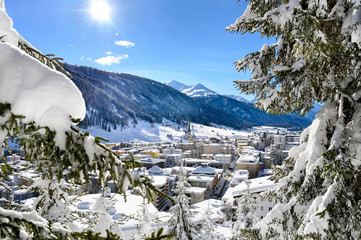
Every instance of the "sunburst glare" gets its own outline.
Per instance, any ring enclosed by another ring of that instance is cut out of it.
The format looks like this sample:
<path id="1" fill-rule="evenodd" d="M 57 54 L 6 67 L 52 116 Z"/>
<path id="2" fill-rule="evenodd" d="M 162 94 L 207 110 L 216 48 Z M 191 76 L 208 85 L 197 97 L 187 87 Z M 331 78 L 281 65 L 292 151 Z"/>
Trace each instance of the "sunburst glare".
<path id="1" fill-rule="evenodd" d="M 91 3 L 89 10 L 93 18 L 98 21 L 110 21 L 111 15 L 111 9 L 107 1 L 103 0 L 92 0 Z"/>

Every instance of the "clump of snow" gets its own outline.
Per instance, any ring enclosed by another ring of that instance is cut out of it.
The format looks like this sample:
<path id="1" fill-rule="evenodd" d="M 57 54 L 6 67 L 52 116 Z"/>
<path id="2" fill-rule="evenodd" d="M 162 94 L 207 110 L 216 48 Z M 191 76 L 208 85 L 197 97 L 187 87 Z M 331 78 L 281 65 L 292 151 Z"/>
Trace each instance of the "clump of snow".
<path id="1" fill-rule="evenodd" d="M 327 205 L 334 200 L 335 196 L 334 195 L 335 184 L 332 184 L 332 185 L 328 187 L 327 191 L 324 196 L 320 196 L 314 199 L 304 219 L 303 224 L 305 224 L 304 230 L 304 234 L 321 233 L 319 234 L 324 235 L 326 230 L 329 228 L 328 223 L 329 217 L 327 213 L 322 217 L 318 214 L 321 212 L 325 210 L 326 210 Z M 302 228 L 299 229 L 299 233 L 301 236 L 302 232 Z"/>
<path id="2" fill-rule="evenodd" d="M 350 30 L 351 28 L 351 42 L 355 42 L 356 43 L 361 47 L 361 7 L 359 6 L 355 6 L 352 11 L 349 11 L 349 14 L 346 16 L 344 21 L 342 27 L 344 30 Z"/>
<path id="3" fill-rule="evenodd" d="M 84 140 L 84 147 L 89 158 L 89 164 L 91 164 L 94 159 L 95 150 L 94 145 L 94 137 L 90 136 L 87 136 Z"/>
<path id="4" fill-rule="evenodd" d="M 13 23 L 10 17 L 5 13 L 5 10 L 4 1 L 2 0 L 0 2 L 0 39 L 2 36 L 2 40 L 0 41 L 6 42 L 14 46 L 17 46 L 18 44 L 18 33 L 12 27 Z"/>
<path id="5" fill-rule="evenodd" d="M 57 132 L 55 141 L 61 146 L 65 146 L 65 136 L 64 132 L 71 124 L 70 117 L 83 119 L 85 115 L 85 103 L 81 93 L 72 81 L 63 74 L 51 69 L 39 61 L 28 55 L 17 47 L 19 41 L 24 42 L 20 35 L 12 28 L 12 21 L 5 12 L 3 1 L 0 4 L 0 37 L 3 37 L 0 43 L 0 103 L 10 103 L 13 114 L 25 116 L 25 121 L 29 122 L 33 121 L 40 126 L 47 126 L 52 130 Z"/>

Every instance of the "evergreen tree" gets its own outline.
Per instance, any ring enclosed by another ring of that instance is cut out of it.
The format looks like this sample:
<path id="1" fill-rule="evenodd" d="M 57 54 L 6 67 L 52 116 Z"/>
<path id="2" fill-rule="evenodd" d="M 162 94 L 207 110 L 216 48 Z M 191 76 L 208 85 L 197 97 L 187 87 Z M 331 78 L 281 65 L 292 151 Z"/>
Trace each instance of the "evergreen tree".
<path id="1" fill-rule="evenodd" d="M 228 200 L 228 201 L 223 204 L 225 205 L 223 205 L 221 210 L 224 215 L 225 220 L 228 221 L 232 221 L 232 220 L 234 216 L 233 205 L 233 203 L 234 205 L 233 200 Z"/>
<path id="2" fill-rule="evenodd" d="M 304 131 L 301 137 L 301 145 L 290 150 L 289 157 L 274 171 L 278 186 L 272 195 L 276 206 L 254 229 L 262 238 L 279 239 L 297 239 L 301 238 L 324 239 L 361 239 L 361 188 L 359 184 L 361 177 L 361 145 L 360 141 L 361 131 L 360 125 L 361 105 L 361 17 L 361 2 L 357 0 L 340 0 L 336 1 L 304 0 L 274 1 L 250 0 L 244 14 L 226 30 L 237 33 L 258 32 L 263 36 L 277 38 L 277 43 L 263 46 L 261 50 L 250 54 L 235 63 L 238 71 L 249 69 L 253 75 L 249 81 L 236 81 L 235 84 L 242 92 L 255 95 L 258 100 L 256 105 L 260 108 L 272 113 L 295 113 L 306 114 L 316 101 L 325 104 L 317 115 L 311 126 Z"/>
<path id="3" fill-rule="evenodd" d="M 203 240 L 212 240 L 217 239 L 217 235 L 215 231 L 214 224 L 212 221 L 211 216 L 212 213 L 210 208 L 208 206 L 208 208 L 204 214 L 203 213 L 203 218 L 201 234 L 200 239 Z"/>
<path id="4" fill-rule="evenodd" d="M 79 91 L 67 76 L 69 75 L 62 67 L 60 60 L 52 55 L 45 55 L 35 49 L 18 34 L 12 27 L 12 22 L 5 12 L 4 1 L 0 0 L 0 137 L 0 161 L 4 167 L 0 168 L 0 185 L 10 190 L 6 183 L 11 172 L 6 165 L 4 154 L 4 148 L 9 149 L 8 140 L 16 141 L 23 149 L 25 153 L 25 159 L 32 162 L 42 176 L 34 183 L 40 195 L 34 202 L 34 209 L 24 209 L 12 201 L 0 203 L 0 239 L 66 239 L 76 236 L 70 230 L 71 217 L 67 192 L 70 186 L 77 184 L 81 185 L 89 182 L 90 174 L 96 174 L 103 190 L 109 180 L 114 181 L 118 193 L 123 193 L 131 186 L 139 186 L 150 196 L 152 190 L 157 191 L 146 177 L 135 176 L 132 170 L 135 165 L 135 161 L 119 161 L 115 155 L 100 143 L 101 138 L 95 138 L 86 133 L 81 132 L 76 125 L 81 121 L 70 117 L 83 118 L 85 114 L 85 103 Z M 59 70 L 65 74 L 60 73 L 51 69 Z"/>
<path id="5" fill-rule="evenodd" d="M 176 185 L 174 190 L 175 198 L 175 205 L 170 209 L 171 217 L 168 223 L 168 233 L 177 235 L 176 239 L 181 240 L 188 240 L 197 239 L 196 234 L 196 225 L 191 218 L 192 214 L 189 208 L 189 199 L 186 194 L 187 190 L 190 185 L 187 183 L 185 170 L 183 170 L 183 166 L 181 166 L 179 175 L 179 179 Z"/>
<path id="6" fill-rule="evenodd" d="M 271 157 L 272 164 L 277 166 L 278 165 L 282 165 L 283 160 L 286 158 L 287 158 L 287 154 L 286 154 L 281 150 L 277 150 L 273 148 L 274 149 L 271 149 L 270 157 Z"/>
<path id="7" fill-rule="evenodd" d="M 247 230 L 252 227 L 258 222 L 258 218 L 255 211 L 256 209 L 256 203 L 251 194 L 249 186 L 250 186 L 250 182 L 246 180 L 247 189 L 244 191 L 242 196 L 237 199 L 237 209 L 235 213 L 236 221 L 233 223 L 232 228 L 232 235 L 233 235 L 232 239 L 238 240 L 239 239 L 244 239 L 243 237 L 243 233 Z"/>

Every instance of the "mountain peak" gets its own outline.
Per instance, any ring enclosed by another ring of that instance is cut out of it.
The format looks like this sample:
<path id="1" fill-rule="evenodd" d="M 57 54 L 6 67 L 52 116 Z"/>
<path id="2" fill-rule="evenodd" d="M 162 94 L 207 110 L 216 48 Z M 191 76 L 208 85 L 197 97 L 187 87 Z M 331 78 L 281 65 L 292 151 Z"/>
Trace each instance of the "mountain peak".
<path id="1" fill-rule="evenodd" d="M 170 82 L 165 83 L 165 85 L 167 85 L 179 91 L 181 91 L 185 89 L 192 87 L 190 86 L 189 86 L 175 80 L 171 80 Z"/>
<path id="2" fill-rule="evenodd" d="M 194 88 L 200 89 L 198 88 L 206 89 L 210 90 L 202 84 L 201 83 L 197 83 L 199 84 L 194 85 Z"/>
<path id="3" fill-rule="evenodd" d="M 172 80 L 163 84 L 168 85 L 174 85 L 172 84 L 181 85 L 186 85 L 182 83 L 175 80 Z"/>
<path id="4" fill-rule="evenodd" d="M 182 92 L 186 94 L 191 97 L 201 97 L 213 95 L 218 95 L 217 93 L 209 89 L 202 84 L 200 83 L 199 83 L 195 85 L 190 87 L 190 88 L 182 90 Z"/>
<path id="5" fill-rule="evenodd" d="M 213 95 L 218 95 L 217 93 L 209 89 L 202 84 L 200 83 L 197 84 L 192 86 L 189 86 L 175 80 L 172 80 L 164 84 L 182 92 L 191 97 L 201 97 Z"/>

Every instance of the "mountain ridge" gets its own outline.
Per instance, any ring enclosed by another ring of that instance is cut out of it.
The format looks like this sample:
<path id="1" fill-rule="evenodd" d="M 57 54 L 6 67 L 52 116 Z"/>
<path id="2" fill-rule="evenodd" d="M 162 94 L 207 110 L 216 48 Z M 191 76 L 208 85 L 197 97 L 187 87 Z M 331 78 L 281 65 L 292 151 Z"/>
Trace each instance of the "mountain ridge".
<path id="1" fill-rule="evenodd" d="M 165 118 L 178 123 L 185 121 L 191 121 L 197 123 L 208 125 L 211 123 L 228 126 L 237 129 L 243 128 L 252 125 L 241 119 L 237 118 L 223 110 L 192 98 L 168 86 L 156 81 L 128 74 L 108 72 L 84 66 L 79 66 L 64 64 L 64 68 L 73 76 L 72 80 L 81 91 L 86 102 L 87 114 L 83 122 L 83 127 L 93 126 L 97 125 L 107 130 L 116 130 L 118 126 L 125 128 L 138 123 L 137 119 L 145 120 L 151 123 L 160 123 Z"/>
<path id="2" fill-rule="evenodd" d="M 254 107 L 252 103 L 247 103 L 231 98 L 221 95 L 212 95 L 214 96 L 199 97 L 195 97 L 199 100 L 216 107 L 222 109 L 238 118 L 242 118 L 243 120 L 251 122 L 257 125 L 277 126 L 290 128 L 296 126 L 304 128 L 311 124 L 312 121 L 306 118 L 301 118 L 301 117 L 289 114 L 283 115 L 277 115 L 269 114 L 261 110 Z"/>
<path id="3" fill-rule="evenodd" d="M 282 125 L 283 124 L 290 125 L 297 124 L 295 125 L 301 124 L 304 128 L 308 123 L 303 123 L 297 118 L 303 119 L 307 122 L 312 122 L 316 114 L 320 109 L 322 105 L 315 102 L 314 107 L 309 113 L 302 117 L 301 117 L 296 114 L 288 114 L 279 116 L 268 114 L 265 112 L 257 109 L 259 112 L 253 110 L 256 109 L 253 105 L 258 99 L 248 100 L 240 96 L 232 95 L 223 95 L 216 93 L 200 83 L 192 86 L 197 86 L 198 88 L 202 88 L 207 91 L 213 94 L 196 95 L 188 92 L 184 89 L 178 89 L 190 96 L 199 100 L 207 103 L 211 105 L 224 110 L 232 114 L 245 120 L 253 122 L 257 124 L 267 124 L 271 125 L 276 124 Z M 171 84 L 174 88 L 183 85 L 189 88 L 191 87 L 184 84 L 180 82 L 173 80 Z M 240 102 L 248 104 L 252 106 L 252 108 L 249 108 L 235 102 L 227 100 L 227 98 L 230 98 Z M 222 104 L 222 102 L 231 102 L 233 107 L 231 108 L 225 104 Z M 254 115 L 244 114 L 245 111 L 250 111 Z M 237 113 L 236 109 L 240 109 L 241 113 Z M 248 119 L 252 116 L 252 119 Z M 242 118 L 245 117 L 246 119 Z"/>
<path id="4" fill-rule="evenodd" d="M 82 128 L 94 126 L 100 126 L 105 130 L 111 131 L 131 127 L 135 127 L 139 120 L 149 121 L 152 124 L 157 123 L 161 123 L 163 118 L 168 119 L 179 124 L 184 124 L 188 121 L 205 125 L 218 124 L 236 129 L 247 128 L 256 125 L 267 123 L 277 125 L 277 117 L 269 116 L 270 121 L 266 122 L 257 120 L 259 117 L 255 114 L 249 117 L 245 114 L 235 114 L 236 111 L 231 111 L 222 104 L 216 104 L 211 99 L 218 99 L 220 95 L 216 94 L 210 94 L 203 96 L 191 97 L 171 87 L 156 81 L 149 79 L 124 73 L 120 73 L 108 72 L 89 67 L 64 64 L 64 68 L 73 76 L 72 80 L 81 91 L 86 102 L 87 114 L 83 122 Z M 308 126 L 310 122 L 305 120 L 286 119 L 279 122 L 278 126 L 299 127 L 303 127 Z M 241 109 L 254 109 L 250 112 L 258 111 L 251 105 L 244 103 L 248 106 Z M 205 85 L 199 84 L 195 89 L 200 88 L 204 89 Z M 223 102 L 229 102 L 230 100 L 223 100 Z M 238 105 L 239 101 L 234 100 Z"/>

